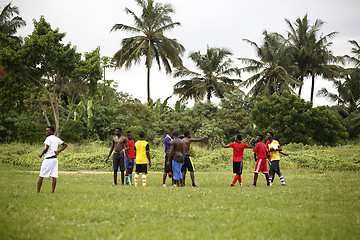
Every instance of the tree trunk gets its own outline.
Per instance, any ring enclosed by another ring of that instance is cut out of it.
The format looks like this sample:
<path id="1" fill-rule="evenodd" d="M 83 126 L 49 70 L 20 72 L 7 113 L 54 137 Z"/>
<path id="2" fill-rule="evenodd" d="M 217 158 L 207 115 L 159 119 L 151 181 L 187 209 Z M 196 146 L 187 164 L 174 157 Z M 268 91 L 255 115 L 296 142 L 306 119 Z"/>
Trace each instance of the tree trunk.
<path id="1" fill-rule="evenodd" d="M 150 68 L 148 68 L 147 71 L 147 101 L 149 104 L 150 98 Z"/>
<path id="2" fill-rule="evenodd" d="M 312 78 L 311 93 L 311 99 L 309 99 L 313 102 L 314 91 L 315 79 L 315 75 L 316 74 L 312 73 Z"/>
<path id="3" fill-rule="evenodd" d="M 302 87 L 302 85 L 300 85 L 299 88 L 298 96 L 301 97 Z M 303 85 L 304 80 L 303 76 L 301 76 L 299 80 L 300 80 Z"/>

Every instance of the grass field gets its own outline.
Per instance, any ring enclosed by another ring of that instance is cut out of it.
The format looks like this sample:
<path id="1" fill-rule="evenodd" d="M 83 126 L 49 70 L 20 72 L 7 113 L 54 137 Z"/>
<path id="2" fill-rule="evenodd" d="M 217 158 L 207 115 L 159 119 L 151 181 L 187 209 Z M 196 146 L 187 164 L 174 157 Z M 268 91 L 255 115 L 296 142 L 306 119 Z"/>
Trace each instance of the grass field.
<path id="1" fill-rule="evenodd" d="M 13 166 L 0 164 L 0 239 L 211 239 L 360 239 L 360 174 L 356 172 L 319 172 L 312 170 L 284 170 L 283 172 L 287 186 L 282 188 L 277 177 L 274 187 L 267 187 L 263 176 L 259 176 L 258 187 L 252 188 L 228 187 L 234 175 L 230 172 L 198 172 L 195 176 L 199 188 L 193 188 L 188 185 L 183 188 L 161 186 L 161 173 L 149 173 L 146 189 L 129 186 L 113 186 L 111 174 L 67 175 L 60 175 L 55 194 L 51 194 L 51 180 L 45 178 L 41 194 L 36 194 L 36 183 L 38 174 L 21 171 Z M 253 175 L 250 170 L 246 170 L 243 177 L 244 185 L 252 184 Z"/>

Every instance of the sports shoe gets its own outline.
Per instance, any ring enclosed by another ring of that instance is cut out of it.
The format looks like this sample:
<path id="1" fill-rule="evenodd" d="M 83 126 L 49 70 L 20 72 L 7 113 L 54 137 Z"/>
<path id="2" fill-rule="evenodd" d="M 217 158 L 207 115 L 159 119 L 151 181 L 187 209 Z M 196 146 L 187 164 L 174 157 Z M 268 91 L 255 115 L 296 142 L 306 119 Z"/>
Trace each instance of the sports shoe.
<path id="1" fill-rule="evenodd" d="M 286 186 L 286 184 L 282 184 L 282 186 Z"/>
<path id="2" fill-rule="evenodd" d="M 248 187 L 256 187 L 256 185 L 248 185 Z"/>
<path id="3" fill-rule="evenodd" d="M 243 185 L 244 184 L 240 183 L 240 187 L 243 187 Z"/>
<path id="4" fill-rule="evenodd" d="M 233 187 L 236 185 L 232 184 L 229 186 Z"/>
<path id="5" fill-rule="evenodd" d="M 196 187 L 198 186 L 194 183 L 193 182 L 192 187 Z"/>
<path id="6" fill-rule="evenodd" d="M 142 185 L 143 188 L 146 188 L 146 185 Z"/>
<path id="7" fill-rule="evenodd" d="M 138 185 L 135 185 L 135 188 L 138 188 Z"/>
<path id="8" fill-rule="evenodd" d="M 270 186 L 274 185 L 270 182 L 269 185 Z"/>
<path id="9" fill-rule="evenodd" d="M 166 184 L 161 185 L 164 187 L 166 187 Z"/>

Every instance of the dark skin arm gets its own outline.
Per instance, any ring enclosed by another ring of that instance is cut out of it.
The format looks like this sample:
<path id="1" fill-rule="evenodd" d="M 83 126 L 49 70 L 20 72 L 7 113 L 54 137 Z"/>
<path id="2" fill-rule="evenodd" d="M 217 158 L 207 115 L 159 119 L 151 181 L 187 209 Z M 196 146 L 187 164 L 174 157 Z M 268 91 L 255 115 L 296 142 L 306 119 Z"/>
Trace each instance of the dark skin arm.
<path id="1" fill-rule="evenodd" d="M 223 148 L 229 148 L 229 145 L 226 145 L 221 137 L 219 137 L 219 140 Z"/>
<path id="2" fill-rule="evenodd" d="M 171 140 L 170 145 L 169 155 L 168 158 L 167 164 L 169 167 L 172 160 L 174 153 L 174 145 L 172 141 Z"/>
<path id="3" fill-rule="evenodd" d="M 250 143 L 249 138 L 249 136 L 251 135 L 247 134 L 246 137 L 247 142 L 250 149 L 252 147 Z"/>
<path id="4" fill-rule="evenodd" d="M 207 136 L 203 136 L 205 137 L 197 138 L 190 138 L 191 143 L 192 142 L 196 142 L 201 141 L 206 139 L 207 140 L 210 138 Z"/>
<path id="5" fill-rule="evenodd" d="M 112 146 L 111 146 L 109 154 L 107 158 L 106 159 L 106 163 L 108 163 L 108 160 L 110 156 L 114 149 L 114 144 L 115 146 L 114 138 L 112 141 Z"/>
<path id="6" fill-rule="evenodd" d="M 149 167 L 151 167 L 150 153 L 149 151 L 147 152 L 146 153 L 149 163 Z"/>

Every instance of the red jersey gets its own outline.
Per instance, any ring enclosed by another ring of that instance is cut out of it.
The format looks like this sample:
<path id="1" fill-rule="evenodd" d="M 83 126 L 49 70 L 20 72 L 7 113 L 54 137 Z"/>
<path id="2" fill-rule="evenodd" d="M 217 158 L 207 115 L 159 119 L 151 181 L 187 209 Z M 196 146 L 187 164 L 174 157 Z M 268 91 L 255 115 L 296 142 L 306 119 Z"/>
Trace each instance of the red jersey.
<path id="1" fill-rule="evenodd" d="M 267 150 L 266 146 L 263 142 L 259 142 L 255 147 L 253 151 L 253 152 L 257 154 L 257 158 L 260 159 L 265 159 L 266 157 Z"/>
<path id="2" fill-rule="evenodd" d="M 133 139 L 132 140 L 128 139 L 127 139 L 129 147 L 128 154 L 130 158 L 136 158 L 135 151 L 135 143 Z"/>
<path id="3" fill-rule="evenodd" d="M 229 147 L 233 148 L 233 162 L 242 162 L 243 160 L 243 152 L 245 148 L 249 148 L 249 146 L 248 145 L 243 143 L 238 143 L 237 142 L 229 144 Z"/>

